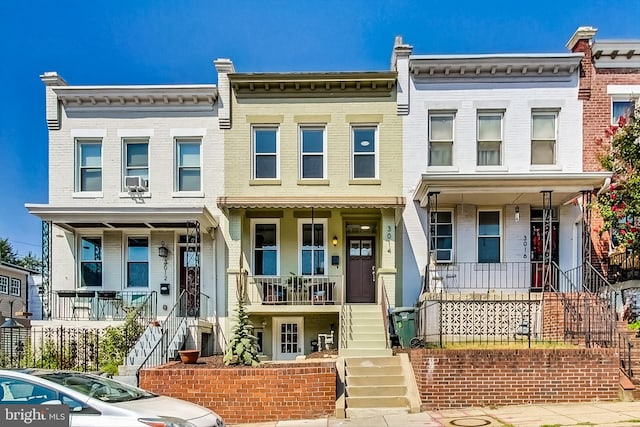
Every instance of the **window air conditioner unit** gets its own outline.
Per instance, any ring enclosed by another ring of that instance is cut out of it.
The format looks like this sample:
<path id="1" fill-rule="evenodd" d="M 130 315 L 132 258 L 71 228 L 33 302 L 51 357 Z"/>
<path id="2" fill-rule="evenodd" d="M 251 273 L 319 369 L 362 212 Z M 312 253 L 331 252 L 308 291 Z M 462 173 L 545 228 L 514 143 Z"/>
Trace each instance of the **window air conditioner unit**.
<path id="1" fill-rule="evenodd" d="M 139 176 L 125 176 L 125 186 L 128 191 L 143 191 L 147 189 L 148 185 L 148 181 L 143 178 Z"/>

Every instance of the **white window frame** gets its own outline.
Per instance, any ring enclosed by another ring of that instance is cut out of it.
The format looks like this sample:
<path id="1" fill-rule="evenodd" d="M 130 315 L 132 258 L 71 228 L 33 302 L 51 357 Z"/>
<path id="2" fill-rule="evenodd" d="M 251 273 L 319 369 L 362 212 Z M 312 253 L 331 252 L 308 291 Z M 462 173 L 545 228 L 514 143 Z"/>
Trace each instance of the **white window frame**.
<path id="1" fill-rule="evenodd" d="M 103 181 L 103 164 L 104 160 L 102 138 L 79 137 L 75 138 L 76 156 L 76 181 L 75 186 L 77 192 L 88 193 L 97 193 L 102 192 L 104 182 Z M 82 165 L 82 147 L 87 145 L 96 145 L 100 147 L 100 166 L 96 167 L 94 166 L 90 167 Z M 87 190 L 82 188 L 82 174 L 83 170 L 88 170 L 90 169 L 99 169 L 100 173 L 100 188 L 98 189 Z"/>
<path id="2" fill-rule="evenodd" d="M 503 163 L 504 131 L 504 111 L 490 110 L 478 110 L 476 120 L 476 160 L 477 166 L 501 166 Z M 480 137 L 480 122 L 482 117 L 496 117 L 496 116 L 500 118 L 500 134 L 498 140 L 491 139 L 483 140 Z M 499 145 L 498 152 L 498 164 L 480 164 L 480 143 L 496 143 Z"/>
<path id="3" fill-rule="evenodd" d="M 124 271 L 125 275 L 125 283 L 127 288 L 148 288 L 150 279 L 150 240 L 149 236 L 143 235 L 126 235 L 126 239 L 124 239 L 124 243 L 125 247 L 124 249 L 125 267 Z M 142 263 L 144 262 L 147 266 L 147 283 L 143 285 L 129 285 L 129 267 L 130 263 Z M 130 239 L 146 239 L 147 243 L 147 256 L 146 261 L 131 260 L 129 256 Z"/>
<path id="4" fill-rule="evenodd" d="M 326 179 L 327 175 L 327 151 L 326 126 L 322 125 L 312 125 L 300 125 L 299 130 L 299 150 L 300 154 L 299 159 L 299 177 L 303 180 Z M 303 136 L 305 131 L 322 131 L 322 152 L 319 153 L 315 152 L 304 153 L 304 140 Z M 322 157 L 322 176 L 306 178 L 304 176 L 304 161 L 305 157 Z"/>
<path id="5" fill-rule="evenodd" d="M 274 124 L 270 125 L 267 124 L 263 125 L 253 125 L 251 129 L 251 149 L 252 161 L 251 176 L 253 180 L 268 180 L 279 179 L 280 175 L 280 132 L 279 125 Z M 275 131 L 275 152 L 269 153 L 256 153 L 256 131 Z M 271 177 L 257 177 L 257 159 L 259 156 L 270 157 L 275 157 L 275 176 Z"/>
<path id="6" fill-rule="evenodd" d="M 531 154 L 530 161 L 531 165 L 541 166 L 548 165 L 557 165 L 558 138 L 559 110 L 536 110 L 531 111 L 531 146 L 530 144 Z M 550 139 L 534 139 L 534 117 L 540 115 L 540 116 L 547 115 L 554 115 L 554 138 Z M 553 158 L 551 163 L 534 163 L 533 158 L 534 146 L 535 142 L 549 142 L 550 140 L 553 144 Z"/>
<path id="7" fill-rule="evenodd" d="M 142 138 L 126 137 L 122 139 L 122 159 L 123 163 L 122 168 L 122 182 L 123 190 L 126 191 L 127 189 L 125 185 L 125 176 L 142 176 L 147 182 L 147 187 L 149 182 L 150 166 L 149 138 Z M 145 144 L 147 148 L 147 162 L 146 166 L 128 166 L 128 150 L 130 145 L 141 145 Z M 129 172 L 136 171 L 141 171 L 146 169 L 146 178 L 142 175 L 134 175 Z"/>
<path id="8" fill-rule="evenodd" d="M 318 273 L 312 273 L 311 276 L 327 276 L 328 258 L 328 220 L 324 218 L 311 220 L 311 218 L 304 218 L 298 220 L 298 274 L 303 276 L 302 269 L 303 258 L 302 256 L 303 250 L 311 250 L 312 254 L 312 267 L 314 264 L 313 259 L 318 250 L 322 249 L 323 253 L 323 258 L 321 261 L 324 272 L 320 274 Z M 306 249 L 303 246 L 303 229 L 304 225 L 311 225 L 313 222 L 314 226 L 319 224 L 323 226 L 323 246 L 320 248 L 317 244 L 312 248 Z"/>
<path id="9" fill-rule="evenodd" d="M 192 137 L 181 137 L 183 136 L 174 138 L 175 156 L 175 180 L 174 184 L 176 192 L 185 193 L 198 193 L 203 191 L 203 150 L 202 137 L 198 136 Z M 193 166 L 182 166 L 180 163 L 180 150 L 182 145 L 198 145 L 199 149 L 199 163 L 198 167 L 199 177 L 199 188 L 195 190 L 182 190 L 180 187 L 180 174 L 183 169 L 193 169 Z"/>
<path id="10" fill-rule="evenodd" d="M 10 287 L 10 295 L 15 296 L 21 296 L 21 292 L 22 284 L 21 280 L 16 278 L 11 278 Z"/>
<path id="11" fill-rule="evenodd" d="M 378 124 L 372 124 L 361 123 L 357 124 L 352 124 L 350 129 L 351 139 L 350 147 L 351 153 L 351 179 L 356 180 L 363 180 L 378 179 L 379 175 L 379 128 Z M 375 144 L 373 152 L 359 153 L 355 152 L 355 131 L 359 129 L 372 129 L 374 132 L 374 139 L 373 143 Z M 374 156 L 374 176 L 370 177 L 355 177 L 355 160 L 356 156 Z"/>
<path id="12" fill-rule="evenodd" d="M 3 294 L 8 294 L 9 292 L 9 277 L 0 275 L 0 293 Z"/>
<path id="13" fill-rule="evenodd" d="M 275 276 L 280 276 L 280 260 L 281 252 L 280 229 L 280 218 L 265 218 L 263 219 L 252 219 L 250 224 L 251 226 L 251 267 L 254 275 L 259 276 L 272 277 L 272 275 L 260 275 L 255 272 L 257 271 L 256 266 L 255 256 L 256 250 L 256 238 L 255 229 L 257 224 L 275 224 L 276 242 L 276 272 Z"/>
<path id="14" fill-rule="evenodd" d="M 427 149 L 428 155 L 428 167 L 450 167 L 454 165 L 455 161 L 454 156 L 455 132 L 456 112 L 452 111 L 434 111 L 428 113 L 428 145 Z M 451 118 L 451 139 L 436 140 L 432 136 L 432 119 L 437 117 L 444 117 Z M 449 143 L 451 152 L 450 156 L 451 160 L 451 164 L 433 164 L 431 151 L 432 143 L 442 144 Z"/>
<path id="15" fill-rule="evenodd" d="M 104 281 L 104 263 L 103 259 L 104 247 L 104 240 L 102 236 L 98 235 L 88 235 L 81 235 L 79 239 L 78 260 L 78 279 L 80 287 L 88 286 L 92 287 L 103 287 Z M 84 262 L 89 263 L 100 263 L 101 267 L 101 282 L 99 285 L 91 284 L 83 284 L 82 265 Z M 100 239 L 100 256 L 98 260 L 83 260 L 83 252 L 82 243 L 84 238 L 93 239 Z"/>
<path id="16" fill-rule="evenodd" d="M 430 214 L 428 219 L 430 230 L 433 226 L 437 227 L 439 225 L 451 225 L 451 249 L 438 249 L 436 240 L 435 244 L 436 244 L 435 248 L 431 247 L 431 242 L 429 242 L 430 251 L 436 253 L 436 263 L 452 263 L 453 261 L 455 249 L 455 224 L 454 209 L 440 209 L 432 211 L 431 214 L 436 214 L 436 222 L 432 222 Z M 451 217 L 451 222 L 438 222 L 438 213 L 446 213 L 450 213 Z M 438 259 L 438 252 L 447 251 L 446 250 L 450 251 L 450 255 L 448 259 Z M 430 233 L 430 238 L 435 238 L 436 234 L 431 232 Z"/>
<path id="17" fill-rule="evenodd" d="M 503 245 L 504 241 L 503 236 L 503 214 L 501 209 L 497 208 L 483 208 L 478 210 L 476 216 L 476 259 L 478 263 L 483 264 L 488 264 L 485 262 L 481 262 L 479 259 L 479 255 L 480 247 L 478 243 L 481 238 L 498 238 L 499 240 L 498 248 L 499 252 L 499 257 L 497 263 L 502 262 L 503 256 Z M 498 213 L 498 235 L 489 235 L 491 234 L 481 235 L 480 232 L 480 216 L 482 212 L 487 212 Z"/>
<path id="18" fill-rule="evenodd" d="M 612 97 L 611 98 L 611 124 L 613 125 L 617 125 L 618 123 L 619 117 L 614 117 L 614 104 L 617 103 L 630 103 L 631 105 L 631 109 L 633 110 L 635 107 L 635 103 L 639 101 L 635 100 L 628 96 L 623 97 L 621 96 L 614 96 Z"/>

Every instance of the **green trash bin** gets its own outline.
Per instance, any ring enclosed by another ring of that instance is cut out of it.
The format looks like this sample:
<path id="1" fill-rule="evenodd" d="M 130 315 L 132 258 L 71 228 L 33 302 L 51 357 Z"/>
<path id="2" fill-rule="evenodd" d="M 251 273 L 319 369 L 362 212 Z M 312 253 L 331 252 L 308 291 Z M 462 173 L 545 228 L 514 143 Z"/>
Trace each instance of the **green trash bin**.
<path id="1" fill-rule="evenodd" d="M 396 307 L 392 312 L 394 327 L 399 339 L 400 343 L 403 348 L 410 348 L 411 339 L 415 337 L 416 332 L 415 323 L 415 307 Z"/>

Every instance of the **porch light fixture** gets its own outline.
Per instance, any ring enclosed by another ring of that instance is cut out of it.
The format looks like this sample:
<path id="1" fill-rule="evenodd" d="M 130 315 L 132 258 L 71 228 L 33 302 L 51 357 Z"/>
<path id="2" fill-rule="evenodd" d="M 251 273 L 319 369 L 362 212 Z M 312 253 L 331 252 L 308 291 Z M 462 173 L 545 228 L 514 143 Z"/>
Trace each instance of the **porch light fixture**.
<path id="1" fill-rule="evenodd" d="M 519 222 L 520 218 L 520 212 L 519 205 L 516 205 L 515 208 L 515 215 L 514 220 L 517 224 Z"/>
<path id="2" fill-rule="evenodd" d="M 166 259 L 168 256 L 169 251 L 167 247 L 165 246 L 165 242 L 163 241 L 162 240 L 161 245 L 158 249 L 158 256 Z"/>
<path id="3" fill-rule="evenodd" d="M 337 246 L 338 240 L 337 236 L 334 235 L 332 241 L 332 243 L 334 247 Z"/>

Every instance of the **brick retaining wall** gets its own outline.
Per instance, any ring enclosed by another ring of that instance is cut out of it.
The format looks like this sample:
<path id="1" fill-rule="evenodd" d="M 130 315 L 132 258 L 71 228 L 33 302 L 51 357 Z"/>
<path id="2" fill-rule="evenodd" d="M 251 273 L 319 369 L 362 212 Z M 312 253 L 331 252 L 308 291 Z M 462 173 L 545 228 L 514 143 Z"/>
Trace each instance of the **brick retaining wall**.
<path id="1" fill-rule="evenodd" d="M 335 411 L 336 385 L 336 368 L 333 362 L 318 363 L 281 364 L 255 368 L 208 368 L 201 366 L 190 368 L 180 364 L 172 363 L 156 368 L 140 370 L 140 387 L 152 392 L 185 400 L 207 407 L 219 414 L 228 423 L 239 423 L 316 418 L 320 416 L 333 415 Z"/>
<path id="2" fill-rule="evenodd" d="M 619 360 L 615 349 L 534 349 L 512 350 L 466 350 L 412 349 L 409 354 L 417 381 L 423 410 L 441 409 L 471 406 L 506 405 L 534 403 L 571 402 L 603 400 L 615 400 L 619 398 Z"/>

